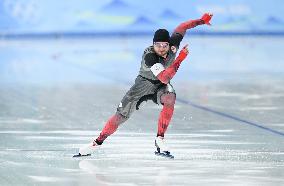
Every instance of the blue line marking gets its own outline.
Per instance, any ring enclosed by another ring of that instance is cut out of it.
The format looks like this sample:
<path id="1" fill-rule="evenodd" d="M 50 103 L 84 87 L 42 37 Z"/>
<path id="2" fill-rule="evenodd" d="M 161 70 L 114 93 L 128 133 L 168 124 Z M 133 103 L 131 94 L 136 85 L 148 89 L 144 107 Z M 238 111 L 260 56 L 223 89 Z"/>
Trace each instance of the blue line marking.
<path id="1" fill-rule="evenodd" d="M 262 129 L 266 131 L 271 132 L 278 135 L 283 136 L 284 136 L 284 133 L 261 125 L 254 122 L 248 121 L 244 119 L 231 115 L 226 113 L 214 110 L 200 105 L 198 105 L 190 101 L 185 100 L 178 98 L 175 100 L 177 101 L 184 104 L 200 109 L 204 111 L 210 112 L 215 114 L 221 116 L 249 125 Z M 92 69 L 84 68 L 86 67 L 81 67 L 80 65 L 72 64 L 72 63 L 67 65 L 71 65 L 74 67 L 79 68 L 86 71 L 91 73 L 95 73 L 95 74 L 118 83 L 128 86 L 131 86 L 131 83 L 128 81 L 121 79 L 113 78 L 103 74 L 105 73 L 98 72 Z"/>
<path id="2" fill-rule="evenodd" d="M 177 101 L 184 104 L 189 105 L 196 108 L 209 112 L 216 114 L 220 116 L 221 116 L 232 119 L 233 120 L 241 122 L 246 124 L 249 125 L 265 130 L 279 135 L 284 136 L 284 133 L 282 132 L 277 131 L 273 129 L 266 127 L 263 126 L 259 124 L 245 120 L 246 119 L 239 118 L 235 116 L 233 116 L 229 114 L 214 110 L 191 102 L 192 101 L 188 101 L 181 99 L 177 98 Z"/>

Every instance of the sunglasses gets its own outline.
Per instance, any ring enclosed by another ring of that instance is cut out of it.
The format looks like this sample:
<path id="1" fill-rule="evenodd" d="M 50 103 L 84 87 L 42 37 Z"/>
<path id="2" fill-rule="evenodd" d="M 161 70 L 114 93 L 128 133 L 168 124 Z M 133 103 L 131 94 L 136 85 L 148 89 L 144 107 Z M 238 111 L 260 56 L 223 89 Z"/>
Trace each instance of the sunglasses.
<path id="1" fill-rule="evenodd" d="M 154 42 L 154 46 L 158 47 L 159 48 L 167 48 L 169 45 L 169 43 L 162 43 Z"/>

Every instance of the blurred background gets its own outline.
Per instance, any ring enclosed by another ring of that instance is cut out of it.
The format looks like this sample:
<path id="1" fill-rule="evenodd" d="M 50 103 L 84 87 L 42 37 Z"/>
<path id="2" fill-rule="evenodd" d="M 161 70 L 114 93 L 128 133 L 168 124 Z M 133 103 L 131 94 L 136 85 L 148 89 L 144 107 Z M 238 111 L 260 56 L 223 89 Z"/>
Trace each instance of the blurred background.
<path id="1" fill-rule="evenodd" d="M 126 81 L 131 80 L 136 76 L 143 50 L 151 44 L 154 31 L 159 28 L 167 28 L 170 32 L 180 23 L 187 20 L 200 18 L 204 12 L 212 12 L 214 16 L 211 27 L 205 26 L 200 26 L 188 31 L 183 43 L 189 43 L 192 53 L 190 57 L 190 66 L 184 68 L 179 74 L 187 74 L 186 78 L 194 78 L 199 80 L 211 76 L 224 78 L 235 74 L 239 78 L 241 72 L 252 77 L 257 74 L 257 78 L 269 75 L 281 75 L 284 69 L 283 56 L 283 46 L 284 20 L 281 14 L 284 10 L 283 2 L 279 0 L 265 1 L 267 0 L 253 1 L 234 0 L 226 1 L 217 0 L 213 2 L 208 0 L 202 2 L 181 0 L 151 1 L 109 0 L 105 1 L 91 0 L 76 1 L 76 0 L 65 1 L 25 0 L 0 0 L 0 83 L 36 83 L 42 85 L 49 83 L 74 82 L 99 82 L 103 79 L 108 82 L 111 76 Z"/>
<path id="2" fill-rule="evenodd" d="M 1 58 L 0 67 L 0 83 L 54 83 L 63 81 L 100 82 L 95 80 L 104 76 L 118 76 L 123 80 L 133 79 L 137 73 L 142 53 L 145 48 L 150 45 L 154 31 L 159 28 L 167 28 L 170 32 L 180 23 L 187 20 L 200 18 L 204 12 L 212 12 L 214 16 L 211 27 L 205 26 L 200 26 L 188 31 L 184 41 L 190 44 L 191 54 L 190 60 L 192 64 L 180 73 L 190 72 L 187 78 L 202 77 L 222 73 L 221 77 L 235 73 L 248 73 L 252 76 L 258 72 L 261 77 L 273 73 L 283 74 L 284 65 L 282 52 L 283 48 L 284 20 L 281 14 L 284 10 L 282 0 L 265 1 L 267 0 L 253 1 L 234 0 L 226 1 L 213 1 L 206 0 L 201 2 L 180 0 L 152 1 L 109 0 L 105 1 L 91 0 L 84 0 L 79 2 L 75 0 L 66 1 L 22 0 L 0 0 L 0 54 Z M 97 70 L 100 72 L 87 73 L 83 70 Z M 118 68 L 113 68 L 113 64 Z"/>
<path id="3" fill-rule="evenodd" d="M 56 34 L 63 35 L 72 33 L 75 34 L 82 34 L 89 33 L 94 34 L 98 33 L 103 34 L 137 34 L 141 33 L 150 34 L 157 28 L 164 27 L 172 30 L 179 22 L 191 19 L 198 18 L 205 12 L 211 11 L 215 15 L 212 28 L 204 28 L 192 31 L 194 33 L 198 32 L 223 33 L 270 34 L 276 34 L 283 33 L 283 26 L 284 22 L 281 14 L 283 10 L 283 4 L 281 0 L 265 1 L 266 0 L 253 1 L 235 0 L 225 1 L 217 0 L 213 2 L 209 0 L 205 0 L 201 2 L 181 0 L 177 1 L 170 0 L 162 1 L 152 1 L 148 0 L 141 2 L 137 2 L 129 0 L 108 0 L 104 1 L 92 0 L 82 0 L 84 1 L 71 0 L 67 2 L 63 1 L 59 2 L 54 0 L 49 1 L 41 0 L 2 0 L 0 6 L 1 36 L 5 36 L 13 34 Z"/>

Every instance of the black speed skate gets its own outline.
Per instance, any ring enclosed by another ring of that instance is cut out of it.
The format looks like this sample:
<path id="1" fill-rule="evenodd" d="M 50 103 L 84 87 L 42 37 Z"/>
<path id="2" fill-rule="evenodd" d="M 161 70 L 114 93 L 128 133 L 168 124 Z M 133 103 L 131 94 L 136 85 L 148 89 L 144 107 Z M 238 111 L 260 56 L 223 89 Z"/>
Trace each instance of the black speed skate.
<path id="1" fill-rule="evenodd" d="M 83 146 L 79 149 L 79 153 L 73 156 L 74 157 L 78 157 L 91 156 L 92 153 L 96 151 L 97 151 L 100 146 L 101 145 L 99 145 L 94 141 L 88 144 Z"/>
<path id="2" fill-rule="evenodd" d="M 174 156 L 170 154 L 170 152 L 169 151 L 163 152 L 161 152 L 155 151 L 155 155 L 164 157 L 172 159 L 174 159 Z"/>
<path id="3" fill-rule="evenodd" d="M 78 157 L 91 156 L 91 154 L 81 155 L 80 153 L 72 156 L 74 157 Z"/>
<path id="4" fill-rule="evenodd" d="M 167 146 L 165 145 L 164 138 L 159 136 L 155 139 L 155 145 L 157 149 L 157 151 L 155 151 L 155 155 L 164 157 L 172 159 L 174 159 L 174 156 L 170 154 L 170 151 L 169 151 Z"/>

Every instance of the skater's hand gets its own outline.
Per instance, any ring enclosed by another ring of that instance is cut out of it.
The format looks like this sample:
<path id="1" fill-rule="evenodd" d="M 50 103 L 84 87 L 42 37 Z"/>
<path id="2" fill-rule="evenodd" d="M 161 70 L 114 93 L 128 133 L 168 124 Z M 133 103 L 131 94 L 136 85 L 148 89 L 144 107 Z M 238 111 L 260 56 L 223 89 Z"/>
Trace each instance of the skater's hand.
<path id="1" fill-rule="evenodd" d="M 210 13 L 207 13 L 203 14 L 203 15 L 201 19 L 202 20 L 203 20 L 205 24 L 210 25 L 211 25 L 210 21 L 213 16 L 214 15 Z"/>
<path id="2" fill-rule="evenodd" d="M 186 44 L 181 50 L 178 57 L 180 60 L 184 60 L 187 56 L 189 52 L 188 48 L 188 44 Z"/>

